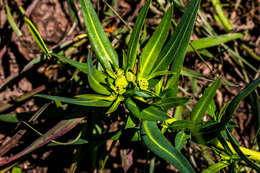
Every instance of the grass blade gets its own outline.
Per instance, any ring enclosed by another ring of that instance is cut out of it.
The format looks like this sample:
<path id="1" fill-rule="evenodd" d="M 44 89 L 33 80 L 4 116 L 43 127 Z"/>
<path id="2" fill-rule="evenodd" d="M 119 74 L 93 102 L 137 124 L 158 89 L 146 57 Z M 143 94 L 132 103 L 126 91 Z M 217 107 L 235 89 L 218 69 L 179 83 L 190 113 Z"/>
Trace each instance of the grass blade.
<path id="1" fill-rule="evenodd" d="M 72 59 L 67 58 L 64 56 L 54 53 L 50 53 L 51 55 L 57 58 L 61 61 L 65 62 L 76 68 L 85 73 L 88 74 L 88 70 L 87 63 L 83 63 L 71 60 Z"/>
<path id="2" fill-rule="evenodd" d="M 221 78 L 219 78 L 208 88 L 207 88 L 203 94 L 203 95 L 198 102 L 194 107 L 191 114 L 191 118 L 194 122 L 198 122 L 201 121 L 210 104 L 216 93 L 216 91 L 218 88 L 221 82 Z"/>
<path id="3" fill-rule="evenodd" d="M 173 6 L 171 5 L 164 16 L 156 30 L 152 36 L 149 40 L 144 49 L 140 57 L 140 61 L 138 71 L 139 69 L 138 76 L 141 77 L 146 77 L 151 71 L 155 63 L 156 62 L 160 52 L 168 35 L 169 29 L 170 29 L 171 21 L 173 10 Z"/>
<path id="4" fill-rule="evenodd" d="M 191 43 L 192 47 L 191 46 L 189 46 L 187 51 L 193 51 L 192 46 L 195 50 L 203 49 L 219 45 L 227 42 L 230 41 L 240 38 L 246 34 L 244 33 L 229 33 L 231 34 L 227 34 L 221 35 L 208 37 L 197 40 L 193 40 Z"/>
<path id="5" fill-rule="evenodd" d="M 243 161 L 244 160 L 250 167 L 254 168 L 257 172 L 260 172 L 260 167 L 259 167 L 254 163 L 250 160 L 248 158 L 241 150 L 240 148 L 236 143 L 234 138 L 235 138 L 232 134 L 228 129 L 229 128 L 226 128 L 226 132 L 230 142 L 232 146 L 237 153 Z"/>
<path id="6" fill-rule="evenodd" d="M 108 70 L 113 71 L 113 70 L 111 66 L 111 63 L 113 67 L 118 68 L 119 65 L 118 60 L 118 56 L 105 33 L 97 15 L 90 0 L 80 0 L 80 2 L 83 14 L 85 24 L 87 33 L 91 44 L 94 50 L 94 51 L 103 67 Z"/>
<path id="7" fill-rule="evenodd" d="M 212 3 L 214 8 L 215 8 L 216 12 L 218 16 L 216 16 L 219 20 L 222 25 L 226 31 L 231 31 L 233 30 L 233 26 L 232 26 L 230 21 L 225 14 L 222 8 L 222 4 L 221 4 L 220 0 L 211 0 Z"/>
<path id="8" fill-rule="evenodd" d="M 150 121 L 143 121 L 142 125 L 141 134 L 143 140 L 147 147 L 153 152 L 160 157 L 167 161 L 180 171 L 180 172 L 185 173 L 189 173 L 194 172 L 194 171 L 190 164 L 187 160 L 179 151 L 174 148 L 171 144 L 163 135 L 159 129 L 156 122 Z"/>
<path id="9" fill-rule="evenodd" d="M 11 27 L 14 31 L 18 37 L 23 35 L 22 34 L 22 33 L 16 24 L 14 19 L 10 11 L 10 9 L 8 5 L 5 6 L 7 17 L 7 19 Z"/>
<path id="10" fill-rule="evenodd" d="M 69 9 L 69 11 L 72 17 L 75 22 L 79 27 L 81 30 L 82 28 L 82 24 L 81 26 L 80 20 L 78 15 L 76 6 L 75 5 L 75 0 L 67 0 L 68 5 Z"/>
<path id="11" fill-rule="evenodd" d="M 50 57 L 50 55 L 47 47 L 38 31 L 31 21 L 25 16 L 24 15 L 24 19 L 30 32 L 34 38 L 36 42 L 43 52 L 47 57 Z"/>
<path id="12" fill-rule="evenodd" d="M 151 0 L 148 0 L 145 4 L 143 8 L 141 10 L 136 20 L 135 25 L 131 34 L 127 51 L 127 55 L 128 69 L 133 70 L 136 60 L 136 58 L 139 46 L 139 42 L 142 28 L 148 11 Z"/>
<path id="13" fill-rule="evenodd" d="M 255 89 L 259 86 L 260 82 L 260 77 L 257 78 L 257 79 L 253 81 L 236 96 L 231 102 L 228 106 L 221 120 L 221 125 L 224 126 L 231 120 L 234 112 L 236 108 L 240 102 L 242 100 L 247 96 Z"/>
<path id="14" fill-rule="evenodd" d="M 112 102 L 100 100 L 81 99 L 67 98 L 66 97 L 52 96 L 40 94 L 39 94 L 35 95 L 35 96 L 51 100 L 56 101 L 58 101 L 66 103 L 78 105 L 85 106 L 102 107 L 108 107 L 110 106 Z"/>

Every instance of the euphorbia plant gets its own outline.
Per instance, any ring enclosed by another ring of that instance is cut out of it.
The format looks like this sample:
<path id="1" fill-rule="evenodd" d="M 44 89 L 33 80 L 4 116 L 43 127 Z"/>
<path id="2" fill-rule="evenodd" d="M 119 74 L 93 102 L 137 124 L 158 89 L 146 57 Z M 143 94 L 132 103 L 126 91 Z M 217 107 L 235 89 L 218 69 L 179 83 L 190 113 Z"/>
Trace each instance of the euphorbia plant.
<path id="1" fill-rule="evenodd" d="M 147 1 L 137 17 L 135 25 L 132 31 L 126 52 L 122 51 L 120 55 L 115 51 L 106 35 L 90 0 L 80 0 L 82 10 L 86 29 L 89 40 L 96 59 L 94 64 L 91 50 L 89 50 L 87 63 L 69 62 L 74 66 L 88 75 L 88 84 L 95 93 L 77 95 L 75 98 L 68 98 L 56 96 L 38 95 L 40 97 L 53 100 L 57 102 L 62 102 L 91 107 L 107 107 L 106 114 L 114 114 L 120 106 L 125 105 L 125 114 L 119 116 L 124 116 L 124 127 L 119 131 L 123 131 L 129 128 L 134 128 L 139 137 L 132 140 L 142 140 L 150 150 L 160 157 L 166 160 L 181 172 L 194 172 L 193 168 L 189 162 L 180 151 L 191 136 L 186 133 L 191 133 L 193 142 L 210 146 L 213 145 L 225 150 L 223 155 L 224 161 L 215 166 L 223 167 L 237 162 L 239 157 L 234 156 L 236 152 L 248 165 L 259 171 L 259 167 L 249 159 L 260 160 L 259 153 L 241 148 L 237 146 L 230 131 L 233 127 L 231 119 L 234 111 L 238 103 L 258 86 L 260 79 L 258 78 L 246 87 L 231 103 L 227 105 L 217 114 L 210 109 L 214 106 L 213 99 L 217 90 L 221 83 L 221 78 L 216 79 L 212 85 L 208 88 L 193 109 L 191 113 L 191 120 L 176 120 L 173 115 L 167 114 L 170 108 L 190 103 L 190 98 L 177 97 L 178 83 L 184 60 L 195 21 L 197 12 L 199 8 L 200 0 L 192 0 L 187 7 L 181 20 L 170 37 L 169 36 L 173 11 L 173 4 L 169 7 L 157 28 L 140 53 L 140 39 L 144 23 L 149 7 L 151 0 Z M 163 134 L 168 131 L 171 132 L 175 130 L 179 130 L 175 140 L 175 147 L 171 144 Z M 48 55 L 64 61 L 69 61 L 63 55 L 48 52 Z M 202 119 L 206 112 L 211 112 L 211 120 L 207 122 L 202 122 Z M 120 132 L 113 140 L 120 139 Z M 135 128 L 140 126 L 140 130 Z M 217 150 L 219 153 L 223 151 Z"/>

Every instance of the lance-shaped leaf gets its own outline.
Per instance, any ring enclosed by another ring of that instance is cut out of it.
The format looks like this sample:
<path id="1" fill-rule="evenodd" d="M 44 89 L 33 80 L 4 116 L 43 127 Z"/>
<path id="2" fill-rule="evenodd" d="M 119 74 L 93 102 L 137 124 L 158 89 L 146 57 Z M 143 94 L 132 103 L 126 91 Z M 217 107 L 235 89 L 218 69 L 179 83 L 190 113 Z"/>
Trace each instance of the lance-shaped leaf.
<path id="1" fill-rule="evenodd" d="M 66 103 L 78 105 L 85 106 L 102 107 L 108 107 L 110 106 L 112 102 L 108 101 L 100 100 L 82 99 L 78 98 L 80 99 L 69 98 L 56 96 L 52 96 L 40 94 L 38 94 L 34 96 L 40 97 L 51 100 L 56 101 L 58 101 Z"/>
<path id="2" fill-rule="evenodd" d="M 185 173 L 190 173 L 194 172 L 193 168 L 192 167 L 188 161 L 179 151 L 174 148 L 171 144 L 163 135 L 159 129 L 156 122 L 150 121 L 143 121 L 142 125 L 141 134 L 143 140 L 147 147 L 153 152 L 160 157 L 167 161 L 180 171 L 180 172 Z"/>
<path id="3" fill-rule="evenodd" d="M 87 33 L 91 44 L 94 50 L 94 51 L 103 67 L 108 70 L 113 71 L 111 64 L 116 68 L 119 66 L 118 60 L 118 56 L 105 33 L 97 15 L 90 0 L 80 0 L 80 2 L 83 14 L 85 24 Z"/>
<path id="4" fill-rule="evenodd" d="M 152 36 L 149 40 L 144 49 L 140 57 L 140 61 L 138 70 L 139 70 L 138 76 L 142 77 L 146 77 L 151 71 L 154 65 L 157 60 L 159 54 L 165 42 L 168 35 L 169 29 L 170 29 L 171 19 L 173 11 L 173 6 L 171 5 L 167 11 L 159 25 L 156 30 Z"/>
<path id="5" fill-rule="evenodd" d="M 24 19 L 27 25 L 30 32 L 34 38 L 36 42 L 41 49 L 48 58 L 50 56 L 49 53 L 48 49 L 41 36 L 36 28 L 30 20 L 25 15 Z"/>
<path id="6" fill-rule="evenodd" d="M 31 152 L 55 139 L 65 134 L 76 126 L 80 121 L 84 119 L 85 118 L 73 118 L 75 119 L 62 120 L 51 129 L 42 136 L 40 137 L 36 140 L 29 146 L 22 151 L 6 159 L 1 160 L 0 162 L 0 166 L 2 166 L 11 162 Z"/>
<path id="7" fill-rule="evenodd" d="M 154 106 L 149 106 L 145 108 L 142 109 L 138 107 L 134 101 L 132 99 L 128 98 L 126 101 L 127 108 L 128 108 L 133 115 L 140 119 L 144 120 L 157 121 L 157 120 L 162 121 L 166 120 L 170 118 L 172 118 L 165 112 L 161 111 L 158 107 Z"/>
<path id="8" fill-rule="evenodd" d="M 183 62 L 186 51 L 190 38 L 191 32 L 192 34 L 193 27 L 198 9 L 200 1 L 201 0 L 192 0 L 189 4 L 184 13 L 183 17 L 182 17 L 180 22 L 176 28 L 176 29 L 170 39 L 166 44 L 161 52 L 159 56 L 158 63 L 153 70 L 154 71 L 161 71 L 167 69 L 171 62 L 174 61 L 174 65 L 178 65 L 178 69 L 182 67 L 182 63 L 176 63 L 179 62 Z"/>
<path id="9" fill-rule="evenodd" d="M 148 11 L 151 0 L 148 0 L 144 6 L 141 10 L 136 20 L 135 25 L 131 34 L 127 51 L 127 55 L 128 69 L 133 70 L 136 60 L 137 52 L 138 54 L 139 43 L 141 32 L 144 22 L 145 19 Z"/>
<path id="10" fill-rule="evenodd" d="M 109 95 L 112 93 L 104 86 L 100 83 L 106 83 L 106 80 L 107 76 L 103 73 L 100 71 L 99 71 L 93 67 L 91 55 L 89 53 L 88 60 L 88 79 L 90 87 L 96 92 L 100 94 Z"/>
<path id="11" fill-rule="evenodd" d="M 184 59 L 190 38 L 192 32 L 200 2 L 200 0 L 192 0 L 189 4 L 185 11 L 183 16 L 175 31 L 168 42 L 167 42 L 159 56 L 157 64 L 153 70 L 153 72 L 166 70 L 170 64 L 172 62 L 172 66 L 171 71 L 176 73 L 167 83 L 166 89 L 169 88 L 174 85 L 178 82 L 180 73 L 183 65 Z M 177 92 L 178 87 L 175 87 Z"/>
<path id="12" fill-rule="evenodd" d="M 58 54 L 52 53 L 51 54 L 51 55 L 56 57 L 61 61 L 65 62 L 76 68 L 85 73 L 88 74 L 88 70 L 87 63 L 83 63 L 71 60 L 72 59 L 67 58 L 64 56 Z"/>
<path id="13" fill-rule="evenodd" d="M 196 122 L 197 122 L 201 121 L 210 104 L 216 93 L 216 91 L 218 88 L 221 82 L 221 78 L 219 78 L 208 88 L 207 88 L 203 94 L 204 95 L 200 98 L 198 102 L 194 107 L 191 114 L 191 119 Z"/>

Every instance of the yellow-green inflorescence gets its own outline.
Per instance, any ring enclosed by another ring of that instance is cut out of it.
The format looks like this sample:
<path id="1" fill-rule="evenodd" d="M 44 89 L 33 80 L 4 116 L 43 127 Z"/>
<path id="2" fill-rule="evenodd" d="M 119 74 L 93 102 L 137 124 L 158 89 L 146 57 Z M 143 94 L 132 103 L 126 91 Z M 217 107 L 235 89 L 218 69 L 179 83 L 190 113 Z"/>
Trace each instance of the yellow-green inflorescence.
<path id="1" fill-rule="evenodd" d="M 115 80 L 115 84 L 116 92 L 120 95 L 124 94 L 126 91 L 127 85 L 128 87 L 128 82 L 124 74 L 124 71 L 122 69 L 118 69 L 117 72 L 117 76 Z"/>
<path id="2" fill-rule="evenodd" d="M 125 74 L 124 70 L 120 69 L 117 70 L 117 71 L 115 80 L 113 90 L 114 90 L 116 94 L 122 95 L 126 92 L 127 88 L 129 85 L 129 83 L 132 83 L 136 88 L 137 86 L 136 82 L 136 78 L 135 74 L 129 71 L 128 70 Z M 145 78 L 140 77 L 139 79 L 138 77 L 138 85 L 141 90 L 147 90 L 149 84 L 147 79 Z"/>

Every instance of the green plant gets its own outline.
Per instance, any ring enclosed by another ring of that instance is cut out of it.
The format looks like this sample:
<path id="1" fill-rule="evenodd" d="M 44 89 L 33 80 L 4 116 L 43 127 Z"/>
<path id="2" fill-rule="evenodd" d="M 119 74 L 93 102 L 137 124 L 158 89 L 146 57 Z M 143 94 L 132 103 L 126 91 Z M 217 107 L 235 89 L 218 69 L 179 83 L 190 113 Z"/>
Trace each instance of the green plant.
<path id="1" fill-rule="evenodd" d="M 55 58 L 67 62 L 87 75 L 88 79 L 88 84 L 94 92 L 77 95 L 73 98 L 38 94 L 37 97 L 53 100 L 59 106 L 65 103 L 89 107 L 96 107 L 107 108 L 104 115 L 100 116 L 91 123 L 93 136 L 102 136 L 102 142 L 95 142 L 92 147 L 94 151 L 99 149 L 94 145 L 103 146 L 105 140 L 119 140 L 123 134 L 133 130 L 132 141 L 143 141 L 148 149 L 171 164 L 181 172 L 195 172 L 193 167 L 185 156 L 181 153 L 181 149 L 185 146 L 190 139 L 199 144 L 212 147 L 223 159 L 203 172 L 211 172 L 242 161 L 248 166 L 260 171 L 258 166 L 252 160 L 260 161 L 260 153 L 239 147 L 230 131 L 235 125 L 231 119 L 238 103 L 256 89 L 260 82 L 260 78 L 253 81 L 234 98 L 231 102 L 226 104 L 220 111 L 216 111 L 216 107 L 213 99 L 221 83 L 221 78 L 217 78 L 211 86 L 207 88 L 192 110 L 190 120 L 177 120 L 174 115 L 169 115 L 168 110 L 173 107 L 179 107 L 189 103 L 192 98 L 178 97 L 178 84 L 181 73 L 186 52 L 194 47 L 198 49 L 211 46 L 211 41 L 205 46 L 200 42 L 189 44 L 199 5 L 201 0 L 192 0 L 187 7 L 181 20 L 168 40 L 173 10 L 173 4 L 169 7 L 157 28 L 141 52 L 140 49 L 140 39 L 144 23 L 151 1 L 147 1 L 139 14 L 131 34 L 126 53 L 122 50 L 122 55 L 119 56 L 113 47 L 104 31 L 90 0 L 80 0 L 87 35 L 95 55 L 94 59 L 91 50 L 88 51 L 87 63 L 76 62 L 68 59 L 63 54 L 48 50 L 36 29 L 29 19 L 25 17 L 28 26 L 47 58 Z M 79 111 L 80 118 L 75 118 L 61 121 L 53 128 L 43 135 L 31 145 L 25 150 L 6 160 L 0 161 L 0 165 L 6 164 L 18 158 L 51 141 L 57 144 L 65 144 L 53 140 L 75 127 L 80 122 L 86 126 L 83 115 L 87 108 Z M 119 115 L 122 122 L 121 127 L 114 133 L 103 134 L 97 122 L 99 118 L 104 118 L 108 115 Z M 82 127 L 82 142 L 78 139 L 67 144 L 89 143 L 92 138 L 88 138 L 84 132 L 86 127 Z M 175 139 L 174 147 L 163 134 L 177 132 Z M 104 168 L 111 148 L 102 158 L 99 168 Z M 212 119 L 206 122 L 201 121 L 207 111 Z M 77 153 L 79 155 L 84 146 L 81 146 Z M 104 113 L 103 109 L 99 112 Z M 77 107 L 70 112 L 75 111 Z"/>

